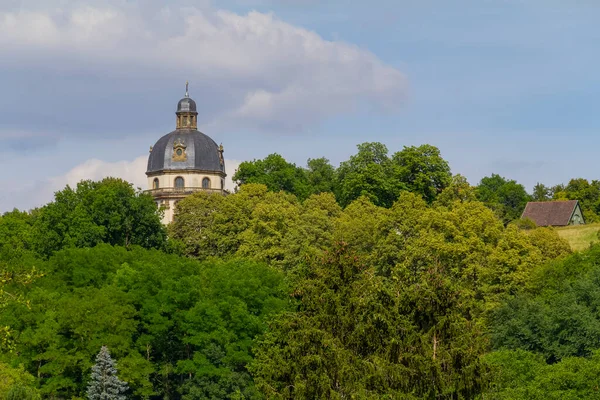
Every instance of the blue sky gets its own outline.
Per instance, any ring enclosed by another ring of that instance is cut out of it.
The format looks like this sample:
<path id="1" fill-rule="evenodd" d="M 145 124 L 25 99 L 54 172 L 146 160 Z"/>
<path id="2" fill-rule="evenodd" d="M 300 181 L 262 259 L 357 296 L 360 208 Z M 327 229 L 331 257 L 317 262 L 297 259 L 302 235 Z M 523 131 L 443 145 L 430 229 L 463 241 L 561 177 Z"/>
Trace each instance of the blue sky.
<path id="1" fill-rule="evenodd" d="M 482 177 L 495 172 L 531 187 L 538 181 L 551 185 L 576 177 L 600 179 L 596 152 L 599 147 L 600 105 L 599 38 L 600 3 L 589 1 L 392 1 L 306 0 L 146 1 L 136 0 L 78 1 L 6 0 L 0 4 L 0 180 L 0 211 L 38 206 L 52 199 L 52 192 L 81 179 L 117 175 L 144 187 L 144 166 L 149 146 L 174 128 L 174 108 L 189 79 L 191 96 L 198 102 L 201 129 L 224 146 L 230 175 L 239 161 L 261 158 L 275 152 L 302 166 L 308 158 L 327 157 L 336 165 L 354 153 L 357 144 L 368 141 L 384 142 L 392 154 L 407 145 L 431 144 L 439 147 L 455 173 L 464 174 L 473 185 Z"/>

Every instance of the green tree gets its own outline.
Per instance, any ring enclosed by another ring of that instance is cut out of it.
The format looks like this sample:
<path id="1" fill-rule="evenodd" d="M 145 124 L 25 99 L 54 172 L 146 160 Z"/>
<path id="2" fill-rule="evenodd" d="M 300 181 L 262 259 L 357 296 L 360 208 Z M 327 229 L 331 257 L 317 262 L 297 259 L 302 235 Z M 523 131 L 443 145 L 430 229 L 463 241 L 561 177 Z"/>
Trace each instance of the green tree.
<path id="1" fill-rule="evenodd" d="M 600 348 L 600 318 L 597 312 L 600 296 L 600 269 L 597 262 L 600 256 L 600 248 L 595 247 L 583 254 L 577 253 L 549 264 L 539 263 L 528 280 L 521 285 L 521 290 L 514 292 L 515 296 L 506 299 L 491 315 L 490 331 L 493 345 L 495 349 L 525 350 L 540 354 L 547 362 L 552 363 L 568 357 L 590 357 L 593 351 Z"/>
<path id="2" fill-rule="evenodd" d="M 376 274 L 374 268 L 363 263 L 360 258 L 341 243 L 320 261 L 314 260 L 304 275 L 297 281 L 293 294 L 300 301 L 298 312 L 284 314 L 272 322 L 269 330 L 257 349 L 256 358 L 251 368 L 259 388 L 267 397 L 300 399 L 357 397 L 364 398 L 439 398 L 474 397 L 481 389 L 479 357 L 485 349 L 484 343 L 475 326 L 465 314 L 456 283 L 452 283 L 446 268 L 440 265 L 432 265 L 416 277 L 389 280 Z"/>
<path id="3" fill-rule="evenodd" d="M 436 197 L 436 205 L 450 206 L 455 201 L 461 202 L 476 201 L 475 189 L 470 185 L 465 177 L 459 174 L 452 177 L 451 183 Z"/>
<path id="4" fill-rule="evenodd" d="M 92 248 L 60 250 L 38 265 L 45 275 L 31 286 L 26 297 L 31 299 L 31 310 L 18 303 L 10 302 L 0 314 L 0 326 L 10 325 L 14 329 L 15 351 L 1 355 L 13 365 L 21 364 L 34 376 L 44 398 L 71 398 L 84 396 L 93 358 L 101 346 L 106 345 L 119 360 L 119 377 L 128 382 L 131 389 L 128 395 L 132 400 L 148 398 L 233 398 L 237 392 L 249 399 L 257 395 L 253 380 L 245 367 L 253 358 L 253 341 L 263 333 L 269 318 L 287 308 L 290 302 L 284 275 L 272 267 L 254 261 L 234 259 L 226 262 L 212 258 L 201 263 L 193 259 L 133 246 L 129 249 L 101 244 Z"/>
<path id="5" fill-rule="evenodd" d="M 399 180 L 398 166 L 392 162 L 388 155 L 388 150 L 386 146 L 377 142 L 358 144 L 358 153 L 350 157 L 350 159 L 341 163 L 337 175 L 337 190 L 336 197 L 343 208 L 361 196 L 365 196 L 377 206 L 390 207 L 397 198 L 402 190 L 406 190 L 406 185 Z"/>
<path id="6" fill-rule="evenodd" d="M 587 222 L 595 222 L 600 220 L 599 214 L 600 212 L 600 181 L 595 180 L 590 183 L 587 179 L 579 178 L 577 179 L 571 179 L 559 194 L 563 198 L 571 200 L 579 200 L 585 218 Z"/>
<path id="7" fill-rule="evenodd" d="M 409 191 L 421 195 L 428 203 L 432 203 L 439 194 L 452 183 L 452 177 L 448 162 L 443 159 L 437 147 L 425 144 L 418 147 L 413 146 L 407 147 L 393 155 L 392 160 L 399 168 L 398 177 L 406 186 Z"/>
<path id="8" fill-rule="evenodd" d="M 552 193 L 552 189 L 538 182 L 533 188 L 532 201 L 540 202 L 549 201 L 551 198 Z"/>
<path id="9" fill-rule="evenodd" d="M 307 164 L 307 178 L 311 193 L 316 194 L 327 192 L 334 192 L 335 180 L 335 168 L 330 164 L 328 159 L 324 158 L 317 158 L 315 159 L 308 159 Z"/>
<path id="10" fill-rule="evenodd" d="M 284 191 L 293 194 L 302 200 L 309 196 L 311 192 L 306 172 L 304 169 L 286 161 L 281 155 L 274 153 L 261 160 L 248 161 L 242 162 L 235 173 L 232 178 L 238 186 L 253 183 L 266 185 L 269 191 Z"/>
<path id="11" fill-rule="evenodd" d="M 33 227 L 35 216 L 34 218 L 35 210 L 33 213 L 23 212 L 15 209 L 11 212 L 7 212 L 0 216 L 0 253 L 7 253 L 18 257 L 22 252 L 33 250 L 33 239 L 35 235 Z"/>
<path id="12" fill-rule="evenodd" d="M 573 357 L 567 358 L 560 362 L 550 365 L 546 364 L 541 356 L 524 350 L 503 350 L 490 353 L 484 357 L 485 362 L 490 366 L 493 380 L 490 390 L 482 397 L 503 400 L 536 400 L 593 399 L 598 397 L 598 391 L 597 378 L 600 374 L 600 356 L 596 352 L 591 358 Z"/>
<path id="13" fill-rule="evenodd" d="M 300 206 L 295 196 L 282 192 L 277 193 L 267 193 L 264 198 L 256 205 L 251 214 L 247 229 L 239 234 L 240 245 L 236 255 L 251 258 L 280 266 L 285 260 L 286 252 L 284 248 L 285 238 L 291 228 L 297 224 L 300 214 Z"/>
<path id="14" fill-rule="evenodd" d="M 118 378 L 117 373 L 116 364 L 111 357 L 108 348 L 103 345 L 96 358 L 96 362 L 92 369 L 90 380 L 87 389 L 87 396 L 88 400 L 127 400 L 125 394 L 128 390 L 128 384 Z"/>
<path id="15" fill-rule="evenodd" d="M 492 174 L 491 176 L 482 178 L 476 190 L 477 198 L 497 213 L 500 219 L 506 224 L 520 217 L 530 197 L 527 193 L 524 187 L 513 180 L 508 180 L 496 174 Z"/>
<path id="16" fill-rule="evenodd" d="M 41 398 L 39 392 L 35 387 L 35 379 L 32 375 L 25 371 L 22 365 L 16 368 L 0 362 L 0 400 L 40 400 Z"/>
<path id="17" fill-rule="evenodd" d="M 88 247 L 103 243 L 126 246 L 139 245 L 148 248 L 159 248 L 165 245 L 166 236 L 164 227 L 161 222 L 160 215 L 152 196 L 135 190 L 130 183 L 114 178 L 106 178 L 100 182 L 84 181 L 78 183 L 75 190 L 68 186 L 55 194 L 55 200 L 42 208 L 34 221 L 36 252 L 46 257 L 56 251 L 66 247 Z"/>

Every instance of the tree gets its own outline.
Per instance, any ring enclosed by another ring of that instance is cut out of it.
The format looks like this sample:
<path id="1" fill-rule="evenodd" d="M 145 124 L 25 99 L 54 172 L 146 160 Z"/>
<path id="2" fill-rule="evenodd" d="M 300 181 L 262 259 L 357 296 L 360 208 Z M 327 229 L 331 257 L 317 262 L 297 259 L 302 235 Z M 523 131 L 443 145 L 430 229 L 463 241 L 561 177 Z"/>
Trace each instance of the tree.
<path id="1" fill-rule="evenodd" d="M 120 380 L 117 375 L 116 363 L 111 358 L 108 348 L 103 345 L 96 358 L 96 364 L 92 367 L 91 378 L 87 390 L 87 396 L 89 400 L 125 400 L 128 398 L 125 395 L 128 389 L 128 384 Z"/>
<path id="2" fill-rule="evenodd" d="M 524 187 L 513 180 L 508 180 L 496 174 L 492 174 L 491 176 L 482 178 L 476 190 L 477 198 L 497 213 L 498 217 L 502 220 L 505 225 L 509 222 L 519 218 L 530 198 Z"/>
<path id="3" fill-rule="evenodd" d="M 475 189 L 470 185 L 465 177 L 459 174 L 458 174 L 454 176 L 453 175 L 451 183 L 436 197 L 436 204 L 439 205 L 449 206 L 456 201 L 463 202 L 474 201 L 476 200 Z"/>
<path id="4" fill-rule="evenodd" d="M 330 164 L 328 159 L 324 158 L 318 158 L 316 159 L 308 159 L 307 164 L 307 177 L 311 193 L 316 194 L 327 192 L 334 192 L 335 180 L 335 168 Z"/>
<path id="5" fill-rule="evenodd" d="M 532 201 L 541 202 L 545 201 L 549 201 L 551 199 L 552 189 L 538 182 L 534 187 L 532 197 Z"/>
<path id="6" fill-rule="evenodd" d="M 597 222 L 600 218 L 598 215 L 600 212 L 600 181 L 595 180 L 590 183 L 587 179 L 579 178 L 577 179 L 571 179 L 561 193 L 562 197 L 572 200 L 579 200 L 585 218 L 587 222 Z"/>
<path id="7" fill-rule="evenodd" d="M 296 283 L 293 294 L 299 301 L 298 312 L 282 314 L 272 322 L 269 330 L 257 348 L 255 361 L 251 366 L 258 387 L 269 398 L 300 399 L 357 397 L 367 399 L 390 398 L 473 398 L 480 392 L 483 384 L 479 359 L 485 348 L 483 339 L 476 325 L 468 315 L 468 306 L 462 301 L 458 281 L 452 279 L 449 267 L 432 264 L 416 276 L 405 276 L 388 279 L 381 276 L 343 243 L 339 243 L 335 248 L 320 259 L 312 260 L 305 272 Z"/>
<path id="8" fill-rule="evenodd" d="M 523 349 L 540 355 L 550 364 L 569 357 L 590 357 L 595 350 L 600 348 L 600 317 L 597 310 L 600 303 L 600 268 L 597 262 L 600 256 L 600 247 L 596 246 L 582 254 L 577 253 L 552 263 L 539 263 L 534 269 L 530 277 L 512 297 L 506 299 L 491 315 L 490 332 L 494 348 L 514 350 Z"/>
<path id="9" fill-rule="evenodd" d="M 68 186 L 63 190 L 55 193 L 55 200 L 40 209 L 34 223 L 36 251 L 47 258 L 54 252 L 66 247 L 91 247 L 101 243 L 125 246 L 138 245 L 148 248 L 162 248 L 166 241 L 166 234 L 159 211 L 151 195 L 135 190 L 130 183 L 116 178 L 106 178 L 101 181 L 81 181 L 74 190 Z"/>
<path id="10" fill-rule="evenodd" d="M 399 180 L 398 166 L 388 157 L 388 150 L 385 145 L 377 142 L 358 144 L 358 153 L 350 157 L 350 159 L 341 163 L 338 169 L 336 186 L 337 190 L 336 197 L 341 206 L 344 207 L 360 197 L 365 196 L 375 205 L 386 207 L 390 207 L 397 198 L 402 190 L 406 190 L 406 185 Z"/>
<path id="11" fill-rule="evenodd" d="M 485 363 L 490 366 L 493 380 L 491 387 L 484 395 L 483 399 L 514 400 L 552 400 L 575 399 L 594 399 L 598 397 L 598 389 L 597 378 L 600 374 L 600 354 L 596 351 L 590 358 L 576 357 L 570 357 L 551 365 L 545 363 L 542 356 L 523 350 L 502 350 L 493 352 L 484 356 Z"/>
<path id="12" fill-rule="evenodd" d="M 269 191 L 285 191 L 295 195 L 301 200 L 305 199 L 310 193 L 310 189 L 306 173 L 304 169 L 286 161 L 281 155 L 275 153 L 269 155 L 263 160 L 246 161 L 241 163 L 232 178 L 239 187 L 251 183 L 266 185 Z"/>
<path id="13" fill-rule="evenodd" d="M 33 250 L 33 241 L 34 233 L 33 226 L 35 218 L 34 215 L 36 211 L 32 213 L 23 212 L 16 209 L 0 216 L 0 253 L 8 253 L 18 257 L 23 252 Z"/>
<path id="14" fill-rule="evenodd" d="M 25 371 L 22 365 L 17 368 L 13 368 L 4 363 L 0 362 L 0 399 L 5 400 L 37 400 L 41 399 L 39 392 L 35 387 L 35 379 L 32 375 Z"/>
<path id="15" fill-rule="evenodd" d="M 421 195 L 427 203 L 432 203 L 435 199 L 444 189 L 450 185 L 452 178 L 448 162 L 441 157 L 439 149 L 431 145 L 426 144 L 418 147 L 413 146 L 407 147 L 393 155 L 392 160 L 399 168 L 399 180 L 404 183 L 409 191 Z"/>

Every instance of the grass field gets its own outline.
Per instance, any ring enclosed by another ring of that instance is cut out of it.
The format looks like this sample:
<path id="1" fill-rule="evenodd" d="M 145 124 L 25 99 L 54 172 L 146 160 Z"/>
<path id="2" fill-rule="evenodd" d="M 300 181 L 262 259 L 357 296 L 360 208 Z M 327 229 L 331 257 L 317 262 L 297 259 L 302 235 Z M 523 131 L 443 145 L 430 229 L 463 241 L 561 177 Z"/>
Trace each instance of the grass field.
<path id="1" fill-rule="evenodd" d="M 574 251 L 578 251 L 586 249 L 589 247 L 590 243 L 599 241 L 597 234 L 600 229 L 600 223 L 580 225 L 557 228 L 557 231 L 560 236 L 568 241 L 571 247 Z"/>

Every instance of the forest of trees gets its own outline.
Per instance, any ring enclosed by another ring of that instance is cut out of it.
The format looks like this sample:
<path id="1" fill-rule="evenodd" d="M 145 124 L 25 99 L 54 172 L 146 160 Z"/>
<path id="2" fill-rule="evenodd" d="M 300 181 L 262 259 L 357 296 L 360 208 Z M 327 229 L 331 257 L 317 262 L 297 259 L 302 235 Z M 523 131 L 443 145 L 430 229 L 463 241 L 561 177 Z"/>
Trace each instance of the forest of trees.
<path id="1" fill-rule="evenodd" d="M 165 228 L 152 197 L 115 178 L 80 183 L 56 193 L 53 201 L 36 210 L 6 212 L 0 219 L 0 399 L 84 399 L 92 391 L 96 364 L 109 351 L 128 399 L 571 399 L 598 398 L 600 365 L 600 246 L 575 254 L 553 228 L 520 229 L 517 221 L 527 200 L 579 199 L 589 221 L 600 213 L 600 183 L 576 179 L 563 186 L 548 188 L 538 183 L 531 195 L 517 182 L 493 174 L 472 187 L 463 176 L 451 174 L 450 167 L 434 146 L 406 147 L 390 156 L 382 143 L 359 144 L 357 153 L 335 168 L 324 158 L 309 159 L 306 168 L 298 167 L 277 154 L 241 164 L 234 177 L 240 187 L 230 195 L 197 193 L 179 202 L 174 222 Z"/>

